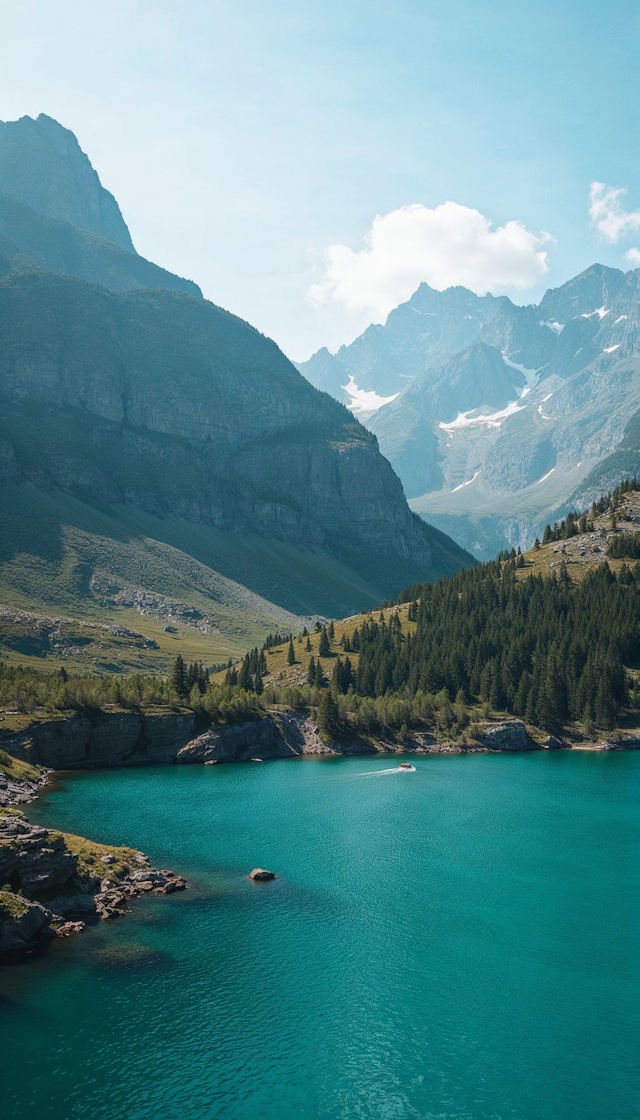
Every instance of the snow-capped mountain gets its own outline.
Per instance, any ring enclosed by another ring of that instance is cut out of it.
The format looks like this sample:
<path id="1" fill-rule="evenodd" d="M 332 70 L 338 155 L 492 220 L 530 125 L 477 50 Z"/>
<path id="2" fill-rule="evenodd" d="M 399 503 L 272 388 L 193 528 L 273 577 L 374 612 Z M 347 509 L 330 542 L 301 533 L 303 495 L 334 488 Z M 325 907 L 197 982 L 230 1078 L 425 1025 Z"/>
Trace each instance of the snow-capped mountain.
<path id="1" fill-rule="evenodd" d="M 423 284 L 410 301 L 393 312 L 384 326 L 371 327 L 358 340 L 333 356 L 321 351 L 300 368 L 311 380 L 323 368 L 327 389 L 339 366 L 345 383 L 376 407 L 359 411 L 402 480 L 413 509 L 483 557 L 508 544 L 529 544 L 546 520 L 562 507 L 595 467 L 622 442 L 629 419 L 640 407 L 640 269 L 626 273 L 596 264 L 561 287 L 547 292 L 538 306 L 517 307 L 507 298 L 478 297 L 459 288 L 436 294 Z M 372 394 L 394 393 L 393 399 L 379 405 Z M 420 331 L 414 323 L 429 316 L 429 329 Z"/>

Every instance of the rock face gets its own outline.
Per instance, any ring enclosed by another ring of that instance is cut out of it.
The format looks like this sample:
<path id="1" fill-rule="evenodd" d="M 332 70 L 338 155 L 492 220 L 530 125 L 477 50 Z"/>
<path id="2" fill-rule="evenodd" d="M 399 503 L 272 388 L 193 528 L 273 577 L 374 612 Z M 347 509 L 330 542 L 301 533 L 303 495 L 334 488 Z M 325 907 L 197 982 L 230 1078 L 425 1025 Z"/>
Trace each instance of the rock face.
<path id="1" fill-rule="evenodd" d="M 273 344 L 244 323 L 207 302 L 160 290 L 113 294 L 70 277 L 24 272 L 5 279 L 0 289 L 0 390 L 13 402 L 4 415 L 5 458 L 18 469 L 20 479 L 40 488 L 58 487 L 78 496 L 113 503 L 126 502 L 152 514 L 175 516 L 236 533 L 248 533 L 324 550 L 369 578 L 399 586 L 437 574 L 448 574 L 473 558 L 410 513 L 400 483 L 371 436 L 344 407 L 311 387 Z M 28 401 L 47 402 L 27 446 L 22 437 L 30 415 Z M 73 332 L 67 319 L 73 306 Z"/>
<path id="2" fill-rule="evenodd" d="M 94 724 L 82 716 L 35 724 L 19 735 L 2 739 L 1 745 L 10 754 L 23 761 L 56 769 L 83 768 L 120 765 L 140 765 L 171 761 L 179 749 L 192 736 L 196 718 L 193 712 L 148 714 L 140 715 L 134 712 L 107 714 Z"/>
<path id="3" fill-rule="evenodd" d="M 521 751 L 535 749 L 535 745 L 529 740 L 524 723 L 515 720 L 487 728 L 484 737 L 484 745 L 491 750 L 508 751 Z"/>
<path id="4" fill-rule="evenodd" d="M 0 122 L 0 191 L 47 218 L 64 221 L 107 239 L 131 254 L 136 253 L 128 230 L 114 196 L 102 187 L 98 176 L 73 133 L 45 114 L 40 114 L 36 120 L 26 116 L 12 122 Z"/>
<path id="5" fill-rule="evenodd" d="M 32 898 L 61 886 L 71 879 L 77 869 L 78 857 L 66 849 L 62 834 L 30 824 L 23 815 L 0 816 L 0 883 L 8 883 L 20 887 L 28 898 Z"/>
<path id="6" fill-rule="evenodd" d="M 47 927 L 53 916 L 48 909 L 39 903 L 27 900 L 10 892 L 0 891 L 0 955 L 23 951 L 31 947 L 46 926 Z"/>
<path id="7" fill-rule="evenodd" d="M 213 728 L 189 742 L 177 752 L 176 762 L 226 762 L 250 760 L 258 751 L 268 758 L 289 758 L 309 754 L 327 755 L 340 753 L 342 748 L 325 744 L 319 736 L 316 725 L 302 713 L 280 713 L 272 712 L 267 718 L 233 726 Z"/>
<path id="8" fill-rule="evenodd" d="M 0 391 L 8 398 L 0 422 L 0 474 L 8 485 L 29 484 L 44 493 L 56 488 L 84 501 L 122 505 L 164 518 L 182 518 L 197 525 L 244 535 L 248 533 L 324 552 L 387 594 L 413 582 L 453 572 L 474 558 L 410 513 L 399 479 L 379 452 L 377 442 L 344 407 L 311 386 L 273 343 L 241 320 L 199 297 L 200 291 L 137 257 L 115 200 L 105 190 L 72 134 L 46 116 L 0 124 L 0 289 Z M 30 423 L 36 405 L 37 426 Z M 310 613 L 323 613 L 310 602 Z"/>

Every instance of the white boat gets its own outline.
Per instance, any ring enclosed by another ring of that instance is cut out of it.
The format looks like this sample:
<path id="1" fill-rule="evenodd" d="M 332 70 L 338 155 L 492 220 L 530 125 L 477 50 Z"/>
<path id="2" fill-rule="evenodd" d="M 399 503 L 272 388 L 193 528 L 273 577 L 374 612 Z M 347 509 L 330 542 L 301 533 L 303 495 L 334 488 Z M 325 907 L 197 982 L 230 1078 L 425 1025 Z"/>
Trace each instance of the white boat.
<path id="1" fill-rule="evenodd" d="M 415 768 L 412 764 L 407 762 L 402 762 L 404 763 L 400 763 L 398 769 L 408 772 L 415 772 Z"/>

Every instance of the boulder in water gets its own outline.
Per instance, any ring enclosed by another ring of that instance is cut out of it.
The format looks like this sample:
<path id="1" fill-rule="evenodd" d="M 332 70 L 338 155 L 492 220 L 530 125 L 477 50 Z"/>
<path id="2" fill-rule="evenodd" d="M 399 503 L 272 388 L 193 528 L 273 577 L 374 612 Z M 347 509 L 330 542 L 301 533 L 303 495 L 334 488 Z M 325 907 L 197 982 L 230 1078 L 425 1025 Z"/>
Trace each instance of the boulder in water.
<path id="1" fill-rule="evenodd" d="M 260 868 L 254 868 L 249 875 L 249 878 L 255 882 L 261 882 L 275 879 L 275 874 L 267 870 Z"/>

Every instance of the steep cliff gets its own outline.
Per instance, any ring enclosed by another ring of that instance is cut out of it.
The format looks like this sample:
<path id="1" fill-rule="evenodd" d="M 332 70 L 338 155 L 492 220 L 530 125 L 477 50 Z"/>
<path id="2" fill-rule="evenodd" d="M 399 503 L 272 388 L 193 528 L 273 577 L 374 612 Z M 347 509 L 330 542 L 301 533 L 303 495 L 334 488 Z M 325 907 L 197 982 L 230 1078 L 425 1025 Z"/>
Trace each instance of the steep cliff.
<path id="1" fill-rule="evenodd" d="M 11 273 L 0 282 L 0 391 L 4 400 L 0 429 L 7 479 L 14 484 L 26 481 L 40 490 L 61 489 L 87 501 L 130 505 L 161 517 L 175 517 L 237 533 L 248 533 L 327 552 L 389 592 L 413 579 L 446 574 L 472 558 L 409 512 L 400 482 L 378 450 L 376 440 L 342 406 L 304 380 L 273 343 L 242 321 L 206 301 L 166 291 L 108 292 L 74 278 L 42 272 Z"/>
<path id="2" fill-rule="evenodd" d="M 45 114 L 40 114 L 35 120 L 27 115 L 16 121 L 0 122 L 0 191 L 47 218 L 64 221 L 114 242 L 129 253 L 136 253 L 130 235 L 115 197 L 103 187 L 97 174 L 73 133 Z"/>

